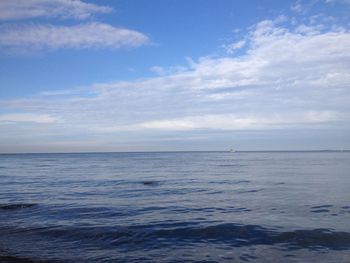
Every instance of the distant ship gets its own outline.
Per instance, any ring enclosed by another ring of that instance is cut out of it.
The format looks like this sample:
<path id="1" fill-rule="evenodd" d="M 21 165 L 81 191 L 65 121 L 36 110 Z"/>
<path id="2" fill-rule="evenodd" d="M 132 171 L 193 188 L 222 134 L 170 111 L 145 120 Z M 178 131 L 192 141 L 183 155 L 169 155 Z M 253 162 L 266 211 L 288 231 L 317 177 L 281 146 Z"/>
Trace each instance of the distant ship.
<path id="1" fill-rule="evenodd" d="M 233 150 L 235 149 L 230 149 L 229 152 L 233 152 L 232 153 L 237 151 Z"/>

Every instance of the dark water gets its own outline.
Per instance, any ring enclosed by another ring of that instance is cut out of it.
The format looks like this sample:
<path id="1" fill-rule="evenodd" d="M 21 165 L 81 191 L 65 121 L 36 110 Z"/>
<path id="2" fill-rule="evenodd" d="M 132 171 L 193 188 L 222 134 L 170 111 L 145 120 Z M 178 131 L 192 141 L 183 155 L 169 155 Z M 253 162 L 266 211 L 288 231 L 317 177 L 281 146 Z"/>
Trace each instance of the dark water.
<path id="1" fill-rule="evenodd" d="M 232 153 L 218 152 L 188 152 L 184 153 L 110 153 L 88 154 L 42 154 L 0 155 L 0 262 L 30 262 L 34 261 L 65 262 L 338 262 L 350 262 L 350 152 L 241 152 Z"/>

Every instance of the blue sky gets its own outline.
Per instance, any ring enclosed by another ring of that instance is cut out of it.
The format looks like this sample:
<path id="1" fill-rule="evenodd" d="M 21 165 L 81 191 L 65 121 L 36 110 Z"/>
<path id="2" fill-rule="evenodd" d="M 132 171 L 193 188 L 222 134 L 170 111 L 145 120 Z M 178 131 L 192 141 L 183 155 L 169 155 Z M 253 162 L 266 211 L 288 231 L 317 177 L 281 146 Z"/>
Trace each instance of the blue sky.
<path id="1" fill-rule="evenodd" d="M 268 1 L 151 0 L 147 1 L 125 0 L 112 1 L 30 0 L 0 1 L 0 152 L 133 151 L 192 150 L 280 150 L 333 149 L 350 148 L 350 70 L 350 37 L 349 28 L 350 0 Z"/>

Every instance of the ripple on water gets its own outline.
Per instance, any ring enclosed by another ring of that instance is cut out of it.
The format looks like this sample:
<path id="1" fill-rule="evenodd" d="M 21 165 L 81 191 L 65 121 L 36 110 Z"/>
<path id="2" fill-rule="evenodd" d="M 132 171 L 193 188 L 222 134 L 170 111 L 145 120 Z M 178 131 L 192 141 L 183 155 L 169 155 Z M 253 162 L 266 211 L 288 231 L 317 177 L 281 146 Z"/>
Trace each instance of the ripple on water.
<path id="1" fill-rule="evenodd" d="M 19 209 L 32 207 L 37 205 L 38 204 L 28 203 L 18 203 L 14 204 L 0 204 L 0 209 L 3 210 L 17 210 Z"/>
<path id="2" fill-rule="evenodd" d="M 174 244 L 184 244 L 191 243 L 192 245 L 198 243 L 218 243 L 227 244 L 234 247 L 238 247 L 256 245 L 274 245 L 278 244 L 282 245 L 289 250 L 304 249 L 318 249 L 322 248 L 338 250 L 350 249 L 350 233 L 333 231 L 326 229 L 296 230 L 294 231 L 279 231 L 257 225 L 227 224 L 222 224 L 203 226 L 197 222 L 171 222 L 164 224 L 139 225 L 131 226 L 97 227 L 64 227 L 60 226 L 42 227 L 32 227 L 28 228 L 20 227 L 14 227 L 0 228 L 1 233 L 5 235 L 15 235 L 19 238 L 37 237 L 59 239 L 63 242 L 79 242 L 83 246 L 87 243 L 98 241 L 95 245 L 110 246 L 126 246 L 130 249 L 139 249 L 139 244 L 146 247 L 150 245 L 160 248 Z M 154 244 L 154 240 L 158 240 L 157 244 Z"/>

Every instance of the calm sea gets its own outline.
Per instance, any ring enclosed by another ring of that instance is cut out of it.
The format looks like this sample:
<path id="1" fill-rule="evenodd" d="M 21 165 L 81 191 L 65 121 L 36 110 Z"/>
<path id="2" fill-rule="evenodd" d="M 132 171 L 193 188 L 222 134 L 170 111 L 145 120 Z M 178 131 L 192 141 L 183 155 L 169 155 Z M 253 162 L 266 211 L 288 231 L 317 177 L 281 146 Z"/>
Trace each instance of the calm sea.
<path id="1" fill-rule="evenodd" d="M 170 152 L 157 153 L 97 153 L 75 154 L 24 154 L 0 155 L 0 262 L 223 262 L 350 262 L 350 152 Z"/>

